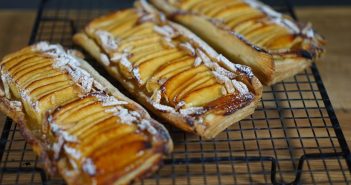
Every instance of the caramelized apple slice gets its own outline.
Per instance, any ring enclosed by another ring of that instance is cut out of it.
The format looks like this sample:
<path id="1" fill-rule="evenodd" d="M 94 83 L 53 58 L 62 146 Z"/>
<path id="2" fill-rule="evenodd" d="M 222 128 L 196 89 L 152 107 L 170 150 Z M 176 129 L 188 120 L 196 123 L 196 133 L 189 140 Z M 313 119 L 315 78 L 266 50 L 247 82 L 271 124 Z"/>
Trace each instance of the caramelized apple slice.
<path id="1" fill-rule="evenodd" d="M 48 59 L 45 60 L 49 62 L 46 62 L 35 65 L 29 67 L 16 72 L 17 73 L 13 73 L 13 79 L 16 80 L 17 80 L 22 77 L 26 75 L 27 74 L 34 72 L 35 70 L 44 68 L 50 66 L 51 68 L 52 62 Z"/>
<path id="2" fill-rule="evenodd" d="M 208 70 L 209 71 L 206 71 L 199 73 L 196 74 L 189 79 L 174 90 L 169 96 L 169 101 L 174 101 L 172 102 L 176 104 L 175 101 L 176 101 L 175 99 L 178 94 L 183 91 L 183 89 L 192 84 L 197 82 L 202 79 L 208 77 L 212 75 L 212 72 Z"/>
<path id="3" fill-rule="evenodd" d="M 220 1 L 218 1 L 220 5 L 218 6 L 216 6 L 204 13 L 210 17 L 213 17 L 226 9 L 230 8 L 234 6 L 237 6 L 239 4 L 243 4 L 243 2 L 239 1 L 231 1 L 225 4 L 224 4 Z M 209 7 L 211 7 L 210 5 Z"/>
<path id="4" fill-rule="evenodd" d="M 166 65 L 161 66 L 152 76 L 151 79 L 148 80 L 146 84 L 146 90 L 147 88 L 148 92 L 152 92 L 156 89 L 160 87 L 159 80 L 162 79 L 166 80 L 182 71 L 183 71 L 190 68 L 194 62 L 194 59 L 188 56 L 184 56 Z"/>
<path id="5" fill-rule="evenodd" d="M 136 155 L 141 151 L 147 148 L 147 137 L 136 133 L 132 133 L 127 135 L 124 135 L 123 139 L 117 139 L 117 137 L 110 139 L 110 142 L 105 143 L 101 147 L 97 148 L 90 153 L 87 153 L 88 156 L 94 160 L 94 163 L 100 170 L 102 166 L 104 170 L 109 171 L 115 171 L 122 172 L 126 169 L 127 165 L 133 164 L 136 159 L 146 156 L 144 155 Z M 107 155 L 109 154 L 117 154 L 115 155 Z M 105 178 L 101 180 L 107 181 Z M 104 184 L 108 184 L 106 181 Z M 98 136 L 92 136 L 95 137 L 100 137 Z"/>
<path id="6" fill-rule="evenodd" d="M 180 51 L 172 53 L 171 53 L 165 56 L 160 57 L 149 60 L 142 63 L 138 66 L 140 78 L 140 83 L 143 85 L 152 75 L 159 67 L 169 62 L 185 55 L 185 53 L 183 52 L 178 52 Z"/>
<path id="7" fill-rule="evenodd" d="M 149 43 L 142 45 L 138 45 L 132 48 L 130 52 L 134 54 L 140 52 L 148 51 L 149 50 L 153 50 L 161 48 L 162 49 L 167 49 L 165 48 L 164 48 L 162 43 L 160 41 L 158 42 Z M 159 50 L 155 50 L 157 51 Z"/>
<path id="8" fill-rule="evenodd" d="M 176 75 L 177 75 L 191 68 L 191 66 L 186 66 L 179 68 L 159 77 L 158 80 L 163 80 L 158 82 L 154 79 L 149 79 L 149 81 L 147 81 L 151 83 L 147 83 L 147 87 L 148 92 L 152 92 L 156 89 L 160 88 L 161 84 L 165 82 L 169 79 Z M 162 83 L 159 83 L 160 82 Z"/>
<path id="9" fill-rule="evenodd" d="M 123 124 L 115 124 L 118 122 L 118 118 L 114 116 L 111 117 L 103 120 L 98 123 L 94 124 L 93 126 L 88 129 L 83 129 L 79 131 L 81 132 L 76 134 L 78 134 L 78 137 L 86 138 L 86 143 L 89 143 L 96 139 L 93 138 L 91 137 L 88 137 L 94 133 L 97 133 L 107 131 L 111 131 L 115 128 L 117 128 Z M 130 128 L 133 129 L 133 128 L 134 127 Z"/>
<path id="10" fill-rule="evenodd" d="M 19 65 L 15 65 L 8 69 L 9 73 L 15 74 L 22 70 L 32 67 L 36 65 L 41 65 L 45 64 L 52 63 L 52 61 L 47 59 L 44 57 L 39 57 L 34 56 L 34 57 L 27 58 L 23 60 L 21 60 L 24 64 Z"/>
<path id="11" fill-rule="evenodd" d="M 118 49 L 120 52 L 129 47 L 135 48 L 138 47 L 145 45 L 148 45 L 153 44 L 160 41 L 162 39 L 158 36 L 154 36 L 152 37 L 148 37 L 141 39 L 126 43 L 120 45 Z"/>
<path id="12" fill-rule="evenodd" d="M 233 2 L 233 0 L 219 1 L 218 0 L 214 2 L 210 2 L 212 3 L 208 6 L 202 6 L 202 8 L 198 11 L 201 11 L 202 14 L 207 15 L 213 11 L 215 9 L 222 8 L 223 6 L 227 6 L 227 4 Z"/>
<path id="13" fill-rule="evenodd" d="M 126 32 L 134 27 L 138 20 L 138 17 L 134 15 L 129 17 L 128 17 L 125 22 L 112 28 L 108 30 L 113 36 L 117 36 L 121 34 Z"/>
<path id="14" fill-rule="evenodd" d="M 258 40 L 260 40 L 262 38 L 266 37 L 267 33 L 269 35 L 271 31 L 275 29 L 277 27 L 274 25 L 269 25 L 262 27 L 255 30 L 247 34 L 245 34 L 245 38 L 249 40 L 254 43 Z"/>
<path id="15" fill-rule="evenodd" d="M 135 128 L 132 127 L 127 125 L 120 124 L 116 124 L 116 119 L 111 118 L 111 119 L 106 120 L 109 122 L 101 122 L 106 124 L 100 124 L 100 123 L 95 125 L 92 128 L 92 130 L 88 130 L 88 133 L 81 133 L 80 137 L 82 137 L 86 138 L 80 147 L 85 154 L 87 155 L 91 153 L 94 149 L 93 147 L 88 147 L 92 145 L 95 146 L 101 146 L 101 144 L 106 143 L 112 139 L 117 139 L 130 134 L 133 132 L 135 132 Z M 96 139 L 96 137 L 90 137 L 96 133 L 103 133 L 105 134 L 99 136 L 99 139 Z M 107 124 L 105 123 L 109 123 L 111 124 Z M 96 131 L 99 130 L 99 132 Z"/>
<path id="16" fill-rule="evenodd" d="M 265 46 L 273 50 L 277 49 L 286 48 L 291 48 L 287 46 L 290 46 L 292 42 L 293 44 L 293 41 L 296 37 L 295 36 L 290 34 L 285 34 L 287 35 L 279 36 L 281 37 L 274 39 L 276 40 L 271 40 L 271 41 L 266 43 Z"/>
<path id="17" fill-rule="evenodd" d="M 152 59 L 168 55 L 172 53 L 175 53 L 179 50 L 175 49 L 163 49 L 158 51 L 157 51 L 149 54 L 141 58 L 136 59 L 135 60 L 132 56 L 134 65 L 138 65 L 145 62 L 145 61 L 152 60 Z"/>
<path id="18" fill-rule="evenodd" d="M 51 109 L 56 108 L 57 105 L 63 104 L 63 103 L 71 100 L 77 97 L 77 95 L 81 92 L 80 89 L 75 86 L 67 86 L 69 87 L 59 89 L 54 92 L 41 97 L 40 98 L 38 101 L 39 101 L 39 106 L 37 107 L 41 107 L 41 112 L 44 113 L 48 111 L 49 110 L 53 110 Z"/>
<path id="19" fill-rule="evenodd" d="M 190 84 L 183 89 L 181 90 L 183 91 L 179 92 L 175 98 L 175 102 L 179 103 L 178 102 L 184 97 L 184 95 L 188 94 L 193 91 L 201 88 L 207 86 L 212 85 L 218 82 L 212 77 L 214 76 L 207 76 Z"/>
<path id="20" fill-rule="evenodd" d="M 113 116 L 112 114 L 104 111 L 100 111 L 102 112 L 97 112 L 90 115 L 80 120 L 70 128 L 69 127 L 68 132 L 72 135 L 78 135 L 85 130 L 86 130 L 93 126 L 97 123 L 109 118 Z"/>
<path id="21" fill-rule="evenodd" d="M 190 0 L 192 1 L 188 1 L 186 2 L 181 4 L 182 9 L 187 10 L 191 9 L 191 8 L 197 4 L 201 3 L 202 2 L 204 1 L 202 0 Z"/>
<path id="22" fill-rule="evenodd" d="M 256 13 L 260 13 L 260 12 L 256 10 L 251 8 L 252 7 L 246 6 L 248 7 L 242 7 L 238 8 L 239 11 L 232 12 L 228 12 L 222 13 L 221 14 L 220 18 L 224 20 L 227 23 L 234 19 L 238 18 L 239 17 L 244 17 L 249 14 L 256 12 Z"/>
<path id="23" fill-rule="evenodd" d="M 73 113 L 79 110 L 88 105 L 96 102 L 96 98 L 92 96 L 88 96 L 90 97 L 80 98 L 76 99 L 68 103 L 64 106 L 59 109 L 61 110 L 54 113 L 53 118 L 57 123 L 59 123 L 63 122 L 64 119 Z"/>
<path id="24" fill-rule="evenodd" d="M 97 112 L 100 112 L 105 110 L 100 104 L 99 102 L 96 102 L 92 104 L 89 104 L 86 106 L 76 111 L 70 113 L 67 117 L 62 120 L 62 122 L 69 123 L 73 123 L 77 122 L 82 119 L 93 114 Z"/>
<path id="25" fill-rule="evenodd" d="M 255 27 L 255 25 L 257 26 L 262 24 L 260 23 L 255 22 L 257 21 L 252 20 L 250 21 L 248 21 L 240 23 L 234 27 L 232 28 L 235 32 L 239 33 L 243 33 L 246 30 L 252 27 Z"/>
<path id="26" fill-rule="evenodd" d="M 67 87 L 72 85 L 75 83 L 71 81 L 59 81 L 57 82 L 52 82 L 54 83 L 48 82 L 48 84 L 47 85 L 41 86 L 36 88 L 29 92 L 32 97 L 38 97 L 46 95 L 44 94 L 55 92 L 55 90 L 59 89 L 63 87 Z"/>
<path id="27" fill-rule="evenodd" d="M 187 56 L 182 57 L 179 59 L 172 61 L 173 62 L 167 65 L 162 66 L 153 76 L 153 78 L 158 78 L 167 74 L 180 68 L 193 65 L 194 61 L 194 58 L 191 57 L 187 55 Z"/>
<path id="28" fill-rule="evenodd" d="M 124 23 L 128 20 L 129 17 L 133 17 L 135 15 L 135 11 L 131 9 L 127 9 L 129 10 L 120 11 L 110 15 L 106 17 L 101 17 L 103 18 L 99 19 L 97 19 L 93 21 L 88 25 L 88 29 L 85 31 L 88 31 L 89 34 L 92 34 L 89 32 L 90 28 L 96 28 L 97 28 L 105 30 L 111 30 L 111 29 L 120 25 Z M 102 21 L 100 20 L 103 19 L 105 20 L 103 21 Z M 116 17 L 117 18 L 112 18 L 112 17 Z M 91 29 L 93 30 L 95 29 Z"/>
<path id="29" fill-rule="evenodd" d="M 129 36 L 141 35 L 145 35 L 145 32 L 143 31 L 150 30 L 148 31 L 153 31 L 154 24 L 150 22 L 146 22 L 146 23 L 141 24 L 124 33 L 120 34 L 122 35 L 117 36 L 122 39 L 127 38 L 131 37 Z"/>
<path id="30" fill-rule="evenodd" d="M 51 78 L 57 76 L 61 74 L 59 71 L 52 69 L 48 69 L 50 70 L 43 71 L 43 72 L 31 75 L 29 78 L 23 78 L 17 81 L 17 83 L 21 85 L 26 88 L 26 87 L 30 85 L 36 81 L 41 80 L 43 80 L 47 78 Z"/>
<path id="31" fill-rule="evenodd" d="M 158 36 L 159 38 L 159 34 L 155 33 L 153 31 L 150 33 L 141 33 L 137 35 L 131 35 L 131 36 L 120 41 L 119 44 L 121 45 L 126 43 L 135 41 L 149 37 L 153 37 Z"/>
<path id="32" fill-rule="evenodd" d="M 33 82 L 25 88 L 29 91 L 30 92 L 35 89 L 40 87 L 48 85 L 53 83 L 65 81 L 69 81 L 71 79 L 65 74 L 59 74 L 61 75 L 54 76 L 49 79 L 45 78 L 46 79 L 37 80 Z"/>
<path id="33" fill-rule="evenodd" d="M 185 102 L 185 108 L 193 107 L 197 107 L 205 105 L 205 104 L 217 99 L 223 96 L 222 92 L 222 88 L 223 86 L 219 84 L 213 84 L 215 85 L 208 86 L 197 90 L 192 92 L 184 97 L 184 98 L 181 100 Z"/>
<path id="34" fill-rule="evenodd" d="M 260 47 L 264 47 L 265 43 L 269 42 L 271 40 L 276 40 L 276 38 L 278 38 L 284 35 L 289 34 L 289 32 L 285 29 L 281 27 L 276 27 L 274 30 L 269 33 L 267 33 L 266 32 L 265 37 L 261 37 L 261 39 L 260 40 L 256 40 L 255 43 L 257 45 Z"/>
<path id="35" fill-rule="evenodd" d="M 202 12 L 204 8 L 208 6 L 208 5 L 213 6 L 214 3 L 218 1 L 219 0 L 205 0 L 207 1 L 202 1 L 202 2 L 197 4 L 193 6 L 192 6 L 191 10 L 194 11 L 198 12 Z"/>
<path id="36" fill-rule="evenodd" d="M 244 13 L 250 10 L 252 8 L 246 4 L 237 4 L 237 5 L 230 7 L 227 8 L 219 13 L 215 15 L 215 18 L 228 20 L 229 19 L 232 17 L 239 16 L 243 13 Z"/>
<path id="37" fill-rule="evenodd" d="M 228 27 L 233 28 L 237 25 L 243 22 L 249 21 L 255 19 L 264 17 L 264 14 L 260 13 L 262 12 L 256 11 L 250 11 L 245 14 L 238 17 L 236 17 L 228 21 L 226 24 Z"/>
<path id="38" fill-rule="evenodd" d="M 170 78 L 163 86 L 164 86 L 164 92 L 168 99 L 168 100 L 172 100 L 170 98 L 171 95 L 177 88 L 188 80 L 196 74 L 199 73 L 203 72 L 208 70 L 207 66 L 201 65 L 195 68 L 192 68 Z M 172 103 L 172 101 L 169 101 L 169 103 Z"/>

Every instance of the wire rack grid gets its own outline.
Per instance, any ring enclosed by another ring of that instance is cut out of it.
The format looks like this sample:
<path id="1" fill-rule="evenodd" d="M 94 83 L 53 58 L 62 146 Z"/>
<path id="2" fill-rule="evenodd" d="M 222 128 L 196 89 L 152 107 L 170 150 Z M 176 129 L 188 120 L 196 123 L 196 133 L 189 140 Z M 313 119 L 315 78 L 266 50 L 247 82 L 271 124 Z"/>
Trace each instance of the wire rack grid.
<path id="1" fill-rule="evenodd" d="M 351 184 L 351 161 L 350 152 L 320 76 L 315 64 L 312 67 L 293 77 L 270 87 L 265 87 L 261 103 L 254 114 L 227 129 L 212 140 L 204 140 L 199 137 L 185 133 L 173 127 L 167 126 L 174 141 L 175 149 L 171 156 L 165 160 L 163 168 L 149 178 L 142 180 L 139 184 L 282 184 Z M 71 37 L 90 20 L 109 11 L 131 6 L 132 1 L 92 0 L 81 1 L 77 0 L 42 0 L 39 6 L 37 16 L 29 43 L 44 40 L 60 43 L 69 48 L 75 47 L 72 42 Z M 40 168 L 41 164 L 21 135 L 16 124 L 8 118 L 3 125 L 0 143 L 0 184 L 6 185 L 19 184 L 65 184 L 61 177 L 50 177 Z M 274 3 L 274 7 L 296 18 L 291 2 L 282 0 Z M 100 67 L 96 63 L 91 57 L 86 59 L 102 74 L 123 92 L 123 88 Z"/>

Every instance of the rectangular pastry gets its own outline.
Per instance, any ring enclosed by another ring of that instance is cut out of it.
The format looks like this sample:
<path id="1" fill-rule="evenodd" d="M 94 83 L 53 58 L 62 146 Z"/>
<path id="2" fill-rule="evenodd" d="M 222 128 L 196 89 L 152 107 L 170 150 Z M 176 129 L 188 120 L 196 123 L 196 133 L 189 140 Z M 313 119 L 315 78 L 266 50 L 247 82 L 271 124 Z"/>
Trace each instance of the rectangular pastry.
<path id="1" fill-rule="evenodd" d="M 151 7 L 143 3 L 137 8 L 118 11 L 91 21 L 82 32 L 75 35 L 74 41 L 85 49 L 115 77 L 138 101 L 156 114 L 177 127 L 189 132 L 195 133 L 205 138 L 212 138 L 229 126 L 253 113 L 257 103 L 261 99 L 262 89 L 261 84 L 248 67 L 232 63 L 217 53 L 191 32 L 179 25 L 168 21 Z"/>
<path id="2" fill-rule="evenodd" d="M 150 118 L 149 114 L 139 105 L 127 98 L 102 77 L 90 66 L 84 61 L 68 53 L 59 45 L 51 45 L 46 42 L 41 42 L 4 57 L 0 63 L 1 71 L 0 106 L 0 110 L 13 119 L 19 126 L 22 133 L 35 152 L 44 162 L 44 166 L 50 174 L 60 173 L 68 184 L 128 184 L 157 170 L 164 157 L 172 151 L 173 145 L 166 129 L 157 122 Z"/>
<path id="3" fill-rule="evenodd" d="M 280 14 L 261 2 L 254 0 L 150 0 L 155 6 L 164 12 L 173 20 L 187 27 L 225 56 L 234 61 L 251 67 L 254 73 L 264 85 L 268 85 L 273 84 L 298 73 L 310 65 L 313 60 L 319 57 L 323 52 L 324 39 L 313 30 L 310 24 L 303 25 L 294 21 L 290 17 Z"/>

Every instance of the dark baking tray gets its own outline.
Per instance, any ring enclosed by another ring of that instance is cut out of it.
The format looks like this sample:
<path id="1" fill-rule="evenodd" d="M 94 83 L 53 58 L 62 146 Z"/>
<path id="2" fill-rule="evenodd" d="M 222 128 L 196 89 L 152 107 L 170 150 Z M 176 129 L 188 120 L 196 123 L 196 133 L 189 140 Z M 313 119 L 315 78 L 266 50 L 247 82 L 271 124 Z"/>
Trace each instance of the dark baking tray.
<path id="1" fill-rule="evenodd" d="M 199 137 L 184 133 L 176 128 L 168 126 L 170 132 L 174 141 L 175 147 L 173 154 L 166 159 L 164 167 L 151 177 L 137 183 L 146 184 L 304 184 L 351 184 L 351 163 L 350 152 L 320 76 L 317 68 L 314 63 L 310 68 L 291 78 L 270 87 L 265 87 L 261 103 L 254 114 L 227 129 L 212 140 L 204 140 Z M 29 43 L 44 40 L 61 43 L 66 47 L 75 47 L 72 42 L 72 35 L 82 28 L 89 20 L 110 11 L 131 6 L 133 1 L 127 0 L 87 0 L 83 1 L 75 0 L 42 0 L 39 6 L 37 16 Z M 65 184 L 61 177 L 49 177 L 40 167 L 40 162 L 20 134 L 17 125 L 9 119 L 2 125 L 3 129 L 0 142 L 0 184 Z M 271 1 L 267 2 L 277 9 L 288 14 L 297 19 L 292 4 L 288 1 Z M 91 58 L 87 57 L 88 61 L 102 74 L 123 91 L 122 87 L 114 80 Z"/>

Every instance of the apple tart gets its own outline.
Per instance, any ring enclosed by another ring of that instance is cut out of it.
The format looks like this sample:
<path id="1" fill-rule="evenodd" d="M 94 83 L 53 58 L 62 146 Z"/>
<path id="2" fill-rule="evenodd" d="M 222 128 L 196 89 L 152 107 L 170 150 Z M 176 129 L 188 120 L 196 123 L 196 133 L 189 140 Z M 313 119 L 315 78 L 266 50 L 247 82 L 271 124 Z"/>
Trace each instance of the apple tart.
<path id="1" fill-rule="evenodd" d="M 149 174 L 158 169 L 159 165 L 164 157 L 172 151 L 173 145 L 167 130 L 157 122 L 150 118 L 149 114 L 139 105 L 127 98 L 102 77 L 90 66 L 84 61 L 68 53 L 59 45 L 51 45 L 46 42 L 41 42 L 4 57 L 0 63 L 1 71 L 0 109 L 16 122 L 27 141 L 44 162 L 44 166 L 50 174 L 60 173 L 68 184 L 127 184 Z"/>
<path id="2" fill-rule="evenodd" d="M 251 67 L 253 71 L 264 85 L 270 85 L 296 74 L 310 65 L 313 60 L 321 56 L 323 52 L 324 39 L 312 29 L 311 24 L 303 24 L 295 22 L 292 18 L 277 12 L 268 6 L 256 0 L 150 0 L 155 6 L 164 12 L 173 20 L 187 27 L 203 39 L 220 52 L 230 59 L 237 62 Z"/>
<path id="3" fill-rule="evenodd" d="M 230 62 L 223 56 L 217 53 L 205 43 L 192 33 L 180 25 L 167 21 L 164 16 L 143 2 L 136 8 L 118 11 L 95 19 L 88 24 L 83 31 L 74 36 L 74 41 L 86 50 L 104 66 L 109 73 L 113 76 L 142 104 L 154 113 L 180 129 L 197 134 L 205 138 L 212 138 L 229 126 L 253 113 L 257 103 L 261 97 L 263 87 L 248 67 Z"/>

